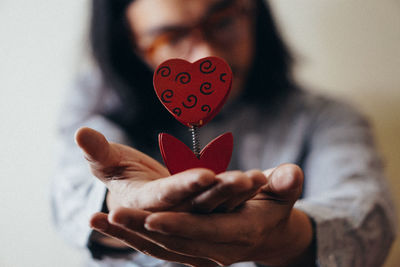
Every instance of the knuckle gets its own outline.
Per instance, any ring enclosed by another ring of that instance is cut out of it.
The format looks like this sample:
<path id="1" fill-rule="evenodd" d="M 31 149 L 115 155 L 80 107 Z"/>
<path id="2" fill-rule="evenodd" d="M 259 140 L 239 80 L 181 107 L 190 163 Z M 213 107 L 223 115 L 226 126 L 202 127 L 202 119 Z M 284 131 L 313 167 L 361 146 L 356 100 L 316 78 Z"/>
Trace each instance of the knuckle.
<path id="1" fill-rule="evenodd" d="M 259 170 L 251 170 L 246 173 L 250 179 L 253 183 L 255 185 L 261 184 L 265 184 L 267 181 L 267 180 L 264 174 Z"/>
<path id="2" fill-rule="evenodd" d="M 226 180 L 226 185 L 228 189 L 233 190 L 238 190 L 242 191 L 250 189 L 252 186 L 252 182 L 243 172 L 239 172 L 239 171 L 234 173 L 227 179 Z"/>
<path id="3" fill-rule="evenodd" d="M 175 201 L 174 197 L 173 197 L 165 192 L 161 191 L 160 191 L 157 196 L 158 201 L 163 204 L 168 205 L 166 206 L 174 205 L 176 201 Z"/>
<path id="4" fill-rule="evenodd" d="M 174 190 L 170 190 L 170 187 L 165 185 L 163 182 L 157 182 L 151 187 L 151 191 L 157 202 L 158 202 L 157 205 L 168 207 L 175 205 L 177 201 L 178 200 L 176 195 L 175 195 L 170 192 L 175 192 Z"/>
<path id="5" fill-rule="evenodd" d="M 187 188 L 191 191 L 197 191 L 204 187 L 209 185 L 215 181 L 215 175 L 211 170 L 200 168 L 195 168 L 197 169 L 192 169 L 187 171 L 187 173 L 188 179 L 185 180 L 186 189 Z"/>
<path id="6" fill-rule="evenodd" d="M 197 171 L 197 177 L 196 177 L 198 181 L 203 182 L 207 182 L 212 179 L 215 175 L 211 170 L 200 168 L 201 169 L 196 169 Z"/>

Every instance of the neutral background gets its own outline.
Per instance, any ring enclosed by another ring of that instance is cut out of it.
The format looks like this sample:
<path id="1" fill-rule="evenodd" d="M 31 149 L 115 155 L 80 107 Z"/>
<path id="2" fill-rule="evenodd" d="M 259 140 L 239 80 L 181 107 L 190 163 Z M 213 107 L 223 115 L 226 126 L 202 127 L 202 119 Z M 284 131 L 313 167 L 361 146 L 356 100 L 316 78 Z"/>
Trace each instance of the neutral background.
<path id="1" fill-rule="evenodd" d="M 64 243 L 54 231 L 49 210 L 49 184 L 52 173 L 56 171 L 52 167 L 54 161 L 55 125 L 61 101 L 79 66 L 87 45 L 85 34 L 87 26 L 88 1 L 37 0 L 33 1 L 13 0 L 0 0 L 0 202 L 0 267 L 16 266 L 65 267 L 78 266 L 82 259 L 82 254 Z M 387 161 L 387 174 L 398 210 L 400 206 L 400 50 L 400 0 L 336 0 L 311 0 L 305 1 L 273 0 L 273 6 L 285 37 L 295 52 L 297 59 L 295 74 L 299 82 L 312 90 L 347 100 L 355 105 L 370 117 L 376 129 L 377 143 Z M 400 243 L 396 241 L 385 267 L 400 266 Z"/>

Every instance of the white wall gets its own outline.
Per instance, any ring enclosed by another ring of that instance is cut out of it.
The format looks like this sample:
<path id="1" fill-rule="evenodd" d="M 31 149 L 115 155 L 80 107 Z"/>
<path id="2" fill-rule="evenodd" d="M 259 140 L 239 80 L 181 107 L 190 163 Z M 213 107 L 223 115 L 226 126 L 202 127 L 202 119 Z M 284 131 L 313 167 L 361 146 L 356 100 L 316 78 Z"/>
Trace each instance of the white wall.
<path id="1" fill-rule="evenodd" d="M 19 0 L 0 0 L 0 201 L 0 266 L 30 266 L 47 267 L 56 266 L 65 267 L 78 266 L 80 254 L 68 246 L 56 235 L 50 220 L 49 203 L 49 183 L 52 171 L 56 116 L 64 92 L 72 77 L 83 41 L 82 35 L 87 1 L 66 1 L 44 0 L 27 1 Z"/>
<path id="2" fill-rule="evenodd" d="M 19 0 L 1 0 L 0 5 L 0 199 L 0 266 L 17 266 L 64 267 L 77 266 L 82 257 L 80 253 L 66 245 L 55 233 L 51 225 L 48 200 L 49 183 L 52 171 L 56 115 L 65 90 L 72 78 L 83 49 L 86 44 L 83 35 L 86 23 L 87 1 L 68 1 L 46 0 L 27 1 Z M 294 46 L 298 56 L 296 76 L 301 83 L 311 89 L 351 101 L 372 118 L 381 150 L 388 161 L 388 174 L 396 200 L 400 207 L 400 183 L 397 177 L 400 172 L 400 108 L 398 104 L 400 100 L 400 2 L 395 0 L 346 0 L 310 0 L 306 1 L 286 0 L 273 0 L 273 6 L 277 13 L 287 40 Z M 386 266 L 400 266 L 400 246 L 398 241 Z"/>

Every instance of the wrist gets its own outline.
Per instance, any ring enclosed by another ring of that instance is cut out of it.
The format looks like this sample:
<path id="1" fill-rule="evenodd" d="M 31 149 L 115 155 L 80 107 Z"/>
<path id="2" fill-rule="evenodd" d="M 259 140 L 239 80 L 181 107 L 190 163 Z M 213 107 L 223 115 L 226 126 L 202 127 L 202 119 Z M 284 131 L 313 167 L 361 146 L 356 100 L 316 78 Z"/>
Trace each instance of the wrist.
<path id="1" fill-rule="evenodd" d="M 297 243 L 293 247 L 292 255 L 285 264 L 285 266 L 315 266 L 316 258 L 315 230 L 314 224 L 308 215 L 302 211 L 295 209 L 293 209 L 294 214 L 292 222 L 292 228 L 295 232 L 294 236 L 295 236 L 294 243 Z"/>
<path id="2" fill-rule="evenodd" d="M 311 242 L 307 247 L 305 251 L 292 261 L 291 267 L 299 266 L 303 266 L 316 267 L 317 265 L 317 255 L 316 226 L 315 222 L 312 218 L 307 215 L 306 215 L 309 220 L 311 224 L 311 234 L 312 234 L 311 238 Z"/>
<path id="3" fill-rule="evenodd" d="M 315 262 L 315 248 L 313 245 L 313 229 L 311 219 L 303 212 L 296 209 L 292 209 L 291 213 L 287 220 L 281 224 L 278 228 L 272 231 L 269 237 L 267 237 L 266 244 L 261 247 L 259 256 L 257 262 L 261 264 L 276 266 L 314 266 Z"/>

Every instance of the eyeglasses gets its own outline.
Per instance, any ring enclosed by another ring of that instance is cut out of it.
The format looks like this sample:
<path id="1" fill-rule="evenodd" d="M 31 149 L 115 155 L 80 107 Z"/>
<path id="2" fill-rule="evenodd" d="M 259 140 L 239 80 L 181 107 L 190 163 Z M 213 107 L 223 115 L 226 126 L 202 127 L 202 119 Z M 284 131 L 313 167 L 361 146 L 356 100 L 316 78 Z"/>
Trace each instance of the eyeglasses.
<path id="1" fill-rule="evenodd" d="M 239 0 L 231 0 L 222 8 L 215 12 L 208 14 L 192 26 L 179 26 L 166 29 L 156 37 L 147 48 L 141 49 L 147 58 L 153 58 L 156 54 L 161 53 L 170 57 L 183 57 L 189 54 L 196 41 L 202 38 L 209 43 L 218 47 L 223 47 L 232 45 L 237 42 L 246 30 L 246 21 L 250 16 L 252 10 L 247 1 Z"/>

